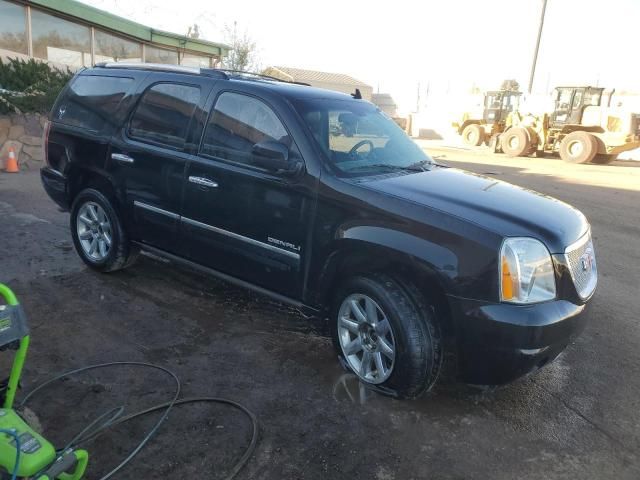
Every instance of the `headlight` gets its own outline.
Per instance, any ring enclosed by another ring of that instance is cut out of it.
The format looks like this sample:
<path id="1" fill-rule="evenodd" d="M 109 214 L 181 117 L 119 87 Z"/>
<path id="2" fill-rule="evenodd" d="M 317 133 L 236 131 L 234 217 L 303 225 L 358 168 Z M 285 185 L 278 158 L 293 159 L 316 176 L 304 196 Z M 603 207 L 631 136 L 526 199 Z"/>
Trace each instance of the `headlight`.
<path id="1" fill-rule="evenodd" d="M 557 296 L 553 263 L 548 249 L 539 241 L 532 238 L 521 238 L 516 237 L 505 239 L 501 248 L 500 285 L 501 301 L 523 304 L 540 302 L 553 299 Z"/>

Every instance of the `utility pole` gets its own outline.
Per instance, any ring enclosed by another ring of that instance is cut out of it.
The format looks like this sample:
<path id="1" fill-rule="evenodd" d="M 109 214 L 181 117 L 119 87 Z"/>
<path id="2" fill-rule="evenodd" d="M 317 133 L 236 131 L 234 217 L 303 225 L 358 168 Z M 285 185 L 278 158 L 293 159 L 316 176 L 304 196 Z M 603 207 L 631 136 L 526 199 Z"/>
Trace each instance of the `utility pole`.
<path id="1" fill-rule="evenodd" d="M 539 50 L 543 28 L 544 23 L 547 4 L 547 0 L 543 0 L 543 4 L 541 14 L 539 26 L 537 39 L 531 69 L 529 82 L 528 89 L 528 93 L 531 94 L 533 85 L 536 67 Z"/>

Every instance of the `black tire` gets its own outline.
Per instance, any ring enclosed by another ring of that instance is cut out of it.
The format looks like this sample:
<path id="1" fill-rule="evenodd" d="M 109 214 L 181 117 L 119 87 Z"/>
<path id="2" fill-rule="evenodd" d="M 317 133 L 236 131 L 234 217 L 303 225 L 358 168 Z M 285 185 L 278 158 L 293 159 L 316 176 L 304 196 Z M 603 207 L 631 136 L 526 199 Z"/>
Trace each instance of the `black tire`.
<path id="1" fill-rule="evenodd" d="M 131 244 L 117 212 L 111 200 L 101 192 L 92 188 L 83 189 L 76 197 L 71 208 L 70 222 L 71 234 L 76 251 L 82 260 L 90 267 L 101 272 L 113 272 L 127 267 L 133 264 L 140 250 Z M 84 250 L 78 231 L 79 214 L 82 208 L 89 203 L 98 205 L 104 212 L 111 226 L 111 244 L 103 259 L 94 259 Z"/>
<path id="2" fill-rule="evenodd" d="M 618 156 L 618 154 L 596 154 L 592 161 L 592 163 L 597 164 L 609 164 L 616 160 Z"/>
<path id="3" fill-rule="evenodd" d="M 531 151 L 531 140 L 528 132 L 525 128 L 519 127 L 513 127 L 501 134 L 500 141 L 502 150 L 508 157 L 516 157 L 526 155 Z"/>
<path id="4" fill-rule="evenodd" d="M 485 140 L 485 131 L 480 125 L 476 124 L 472 124 L 466 126 L 463 130 L 462 135 L 463 143 L 470 146 L 479 146 L 483 144 Z"/>
<path id="5" fill-rule="evenodd" d="M 590 163 L 595 157 L 598 150 L 598 138 L 588 132 L 580 131 L 574 131 L 565 136 L 560 145 L 559 153 L 562 160 L 571 163 Z"/>
<path id="6" fill-rule="evenodd" d="M 343 302 L 352 295 L 366 295 L 375 301 L 388 319 L 395 344 L 395 357 L 390 376 L 383 382 L 375 385 L 380 390 L 388 394 L 403 398 L 414 398 L 429 390 L 435 384 L 441 371 L 443 358 L 441 332 L 435 316 L 435 310 L 411 284 L 397 281 L 386 275 L 374 274 L 374 275 L 353 277 L 344 283 L 335 296 L 330 317 L 330 326 L 333 343 L 342 363 L 366 383 L 374 383 L 361 378 L 353 369 L 346 357 L 338 337 L 339 312 Z"/>

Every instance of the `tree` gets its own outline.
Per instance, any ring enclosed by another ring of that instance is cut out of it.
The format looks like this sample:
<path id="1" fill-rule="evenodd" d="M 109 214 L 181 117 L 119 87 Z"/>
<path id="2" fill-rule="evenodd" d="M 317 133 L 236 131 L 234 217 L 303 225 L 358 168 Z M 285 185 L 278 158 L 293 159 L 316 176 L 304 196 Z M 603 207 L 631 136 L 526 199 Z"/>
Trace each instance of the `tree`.
<path id="1" fill-rule="evenodd" d="M 235 21 L 233 27 L 225 26 L 225 40 L 230 45 L 231 49 L 227 57 L 223 59 L 224 67 L 230 70 L 243 71 L 260 71 L 260 65 L 256 43 L 245 29 L 240 35 L 237 30 L 237 24 Z"/>
<path id="2" fill-rule="evenodd" d="M 44 113 L 50 110 L 57 96 L 74 74 L 68 69 L 64 71 L 52 67 L 46 63 L 38 61 L 32 58 L 28 60 L 8 58 L 5 62 L 0 58 L 0 88 L 5 90 L 0 90 L 0 114 L 12 113 L 37 112 Z"/>
<path id="3" fill-rule="evenodd" d="M 200 37 L 200 32 L 199 25 L 196 23 L 192 24 L 194 25 L 188 27 L 187 37 L 197 39 L 201 38 Z"/>
<path id="4" fill-rule="evenodd" d="M 512 91 L 519 91 L 520 87 L 518 81 L 514 79 L 508 79 L 503 81 L 501 86 L 501 90 Z"/>

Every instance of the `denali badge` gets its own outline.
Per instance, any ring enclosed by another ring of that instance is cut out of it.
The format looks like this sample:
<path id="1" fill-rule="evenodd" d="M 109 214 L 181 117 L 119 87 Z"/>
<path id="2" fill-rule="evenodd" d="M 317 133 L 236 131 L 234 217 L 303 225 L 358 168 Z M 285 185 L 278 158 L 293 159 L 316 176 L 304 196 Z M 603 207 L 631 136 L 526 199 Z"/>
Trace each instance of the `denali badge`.
<path id="1" fill-rule="evenodd" d="M 301 249 L 300 245 L 295 245 L 289 242 L 286 242 L 272 237 L 268 237 L 268 242 L 279 246 L 288 248 L 296 251 L 300 251 Z"/>

